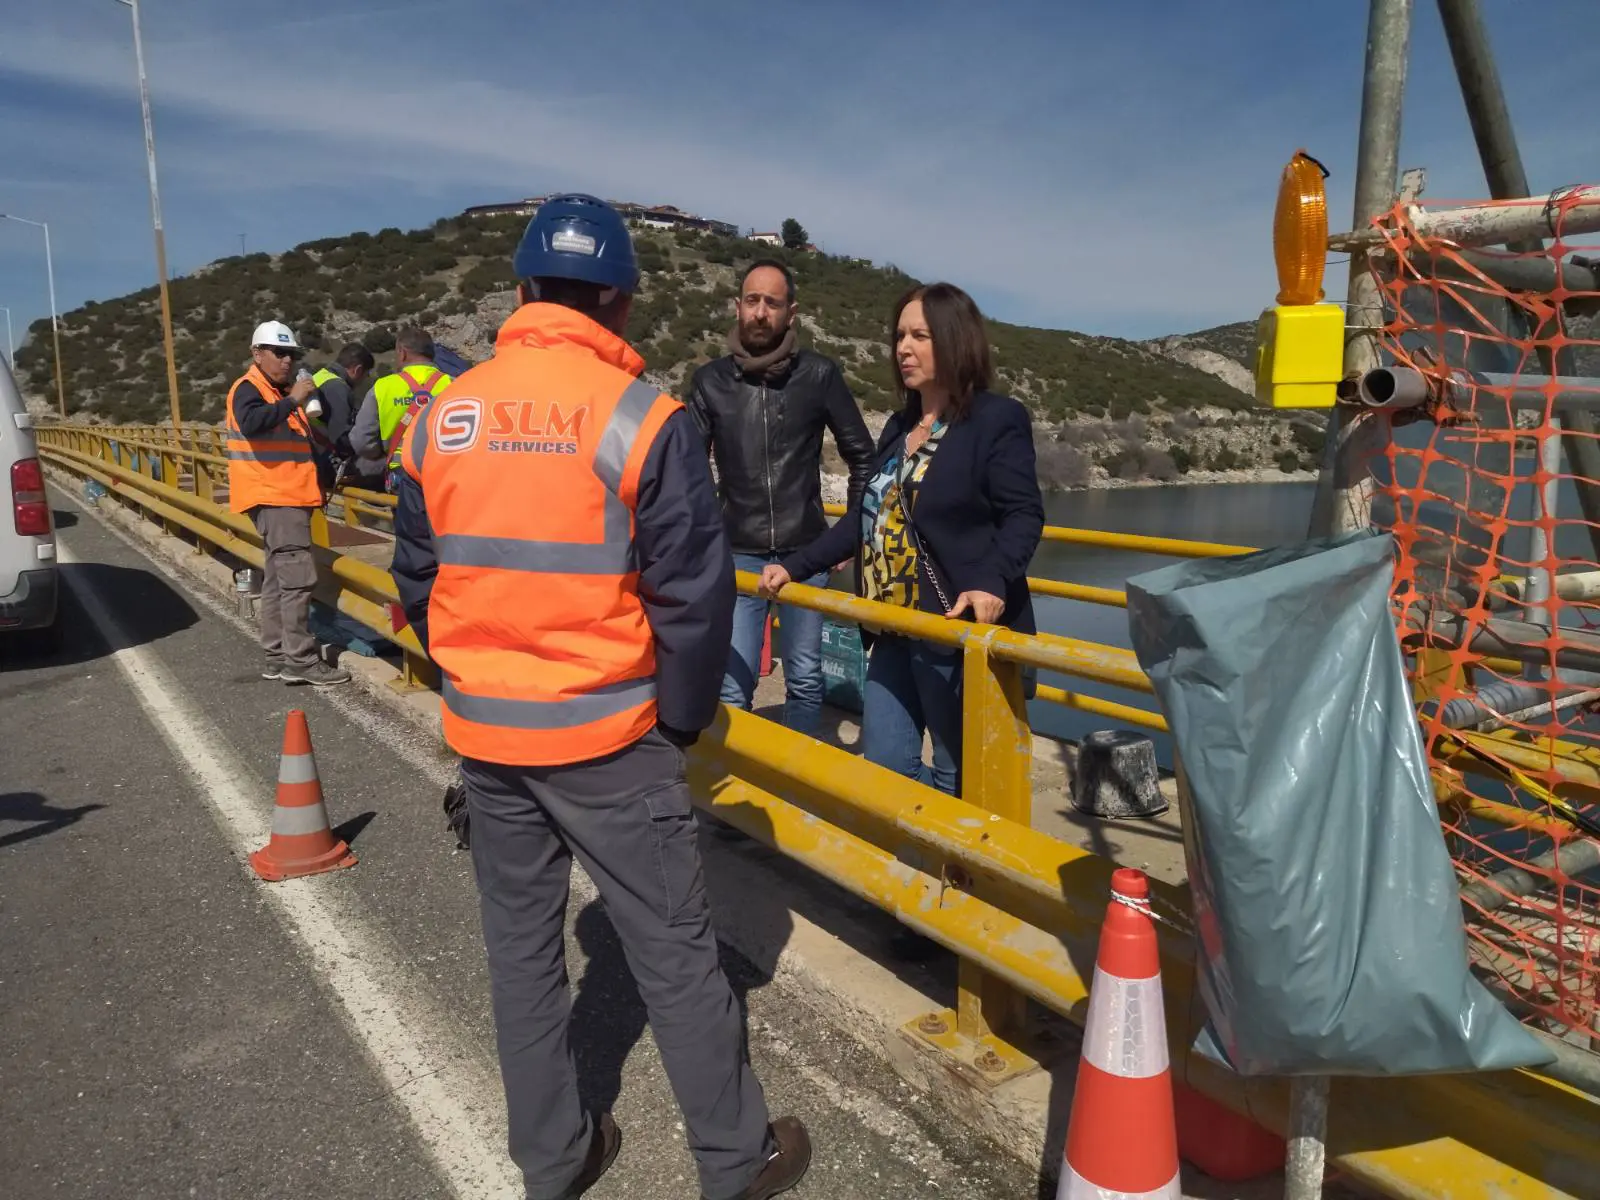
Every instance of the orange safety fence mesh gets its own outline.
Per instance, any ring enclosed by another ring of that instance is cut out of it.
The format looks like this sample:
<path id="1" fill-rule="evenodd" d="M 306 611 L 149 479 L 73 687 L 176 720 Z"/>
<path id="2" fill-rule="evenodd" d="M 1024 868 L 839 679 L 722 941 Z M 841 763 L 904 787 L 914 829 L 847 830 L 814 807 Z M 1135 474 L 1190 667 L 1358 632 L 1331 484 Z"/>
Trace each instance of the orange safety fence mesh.
<path id="1" fill-rule="evenodd" d="M 1372 464 L 1375 520 L 1396 536 L 1399 551 L 1394 600 L 1410 666 L 1444 832 L 1458 874 L 1474 970 L 1527 1022 L 1579 1046 L 1600 1050 L 1600 735 L 1600 324 L 1600 285 L 1584 259 L 1600 260 L 1600 237 L 1567 234 L 1567 218 L 1578 192 L 1544 204 L 1547 237 L 1515 248 L 1467 248 L 1418 234 L 1417 208 L 1401 205 L 1378 223 L 1386 246 L 1370 260 L 1383 294 L 1383 364 L 1425 396 L 1412 407 L 1378 414 L 1391 427 L 1386 454 Z"/>

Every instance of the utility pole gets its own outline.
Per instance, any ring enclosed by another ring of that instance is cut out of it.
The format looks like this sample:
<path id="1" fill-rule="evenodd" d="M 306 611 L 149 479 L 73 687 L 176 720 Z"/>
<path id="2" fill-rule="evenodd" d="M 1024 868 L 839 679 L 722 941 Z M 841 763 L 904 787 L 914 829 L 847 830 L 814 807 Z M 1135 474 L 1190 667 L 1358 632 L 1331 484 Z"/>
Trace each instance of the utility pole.
<path id="1" fill-rule="evenodd" d="M 1412 0 L 1370 0 L 1354 195 L 1354 229 L 1363 229 L 1395 202 L 1404 91 L 1412 18 Z M 1370 527 L 1373 484 L 1368 465 L 1383 448 L 1386 428 L 1377 414 L 1343 414 L 1338 404 L 1329 414 L 1327 446 L 1310 528 L 1311 537 L 1345 534 Z M 1326 1131 L 1330 1086 L 1328 1076 L 1299 1076 L 1291 1079 L 1284 1200 L 1313 1200 L 1321 1196 L 1326 1162 Z M 1378 330 L 1382 324 L 1382 293 L 1369 270 L 1366 250 L 1351 251 L 1346 313 L 1347 335 L 1343 365 L 1345 376 L 1380 366 Z"/>
<path id="2" fill-rule="evenodd" d="M 4 311 L 6 324 L 8 352 L 7 363 L 8 367 L 14 371 L 15 367 L 15 360 L 14 341 L 12 331 L 11 312 L 9 307 L 0 306 L 0 311 Z"/>
<path id="3" fill-rule="evenodd" d="M 243 258 L 246 253 L 246 237 L 245 233 L 240 233 L 239 237 L 241 249 L 240 253 Z"/>
<path id="4" fill-rule="evenodd" d="M 134 43 L 148 171 L 148 179 L 158 275 L 158 282 L 169 395 L 170 413 L 175 441 L 181 426 L 181 418 L 162 216 L 159 195 L 156 156 L 147 80 L 143 58 L 139 0 L 116 0 L 131 10 Z"/>
<path id="5" fill-rule="evenodd" d="M 53 273 L 53 259 L 48 224 L 7 213 L 0 213 L 0 219 L 6 219 L 41 228 L 44 236 L 55 361 L 59 412 L 63 420 L 66 416 L 66 397 L 59 328 Z"/>
<path id="6" fill-rule="evenodd" d="M 1355 185 L 1353 229 L 1364 229 L 1393 205 L 1399 168 L 1399 144 L 1413 0 L 1370 0 Z M 1311 537 L 1339 535 L 1370 526 L 1373 485 L 1368 464 L 1383 448 L 1384 426 L 1380 418 L 1335 407 L 1329 414 L 1327 443 L 1310 529 Z M 1369 270 L 1366 250 L 1351 251 L 1347 297 L 1347 338 L 1343 365 L 1346 376 L 1380 366 L 1378 330 L 1382 323 L 1382 295 Z"/>

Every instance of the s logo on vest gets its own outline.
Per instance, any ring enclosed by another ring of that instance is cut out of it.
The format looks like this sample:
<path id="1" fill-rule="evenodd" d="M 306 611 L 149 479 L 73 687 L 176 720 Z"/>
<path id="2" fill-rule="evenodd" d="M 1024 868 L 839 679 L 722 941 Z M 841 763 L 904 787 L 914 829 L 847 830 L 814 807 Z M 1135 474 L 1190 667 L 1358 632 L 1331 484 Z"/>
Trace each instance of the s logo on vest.
<path id="1" fill-rule="evenodd" d="M 482 401 L 473 397 L 454 397 L 444 402 L 440 407 L 435 426 L 434 445 L 439 452 L 449 454 L 468 450 L 476 443 L 482 422 Z"/>

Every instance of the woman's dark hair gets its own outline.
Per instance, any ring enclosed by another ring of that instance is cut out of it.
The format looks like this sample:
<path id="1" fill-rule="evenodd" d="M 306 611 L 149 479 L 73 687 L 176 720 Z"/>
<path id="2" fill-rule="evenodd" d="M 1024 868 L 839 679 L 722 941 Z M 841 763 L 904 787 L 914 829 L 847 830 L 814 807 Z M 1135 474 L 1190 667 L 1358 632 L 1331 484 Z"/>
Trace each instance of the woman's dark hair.
<path id="1" fill-rule="evenodd" d="M 933 347 L 936 379 L 951 395 L 952 421 L 964 419 L 974 393 L 988 390 L 991 383 L 991 351 L 982 314 L 970 295 L 953 284 L 942 282 L 912 287 L 897 300 L 890 321 L 891 359 L 893 363 L 899 321 L 907 305 L 920 299 Z M 911 418 L 921 417 L 921 400 L 917 392 L 907 389 L 895 362 L 894 380 L 897 394 Z"/>

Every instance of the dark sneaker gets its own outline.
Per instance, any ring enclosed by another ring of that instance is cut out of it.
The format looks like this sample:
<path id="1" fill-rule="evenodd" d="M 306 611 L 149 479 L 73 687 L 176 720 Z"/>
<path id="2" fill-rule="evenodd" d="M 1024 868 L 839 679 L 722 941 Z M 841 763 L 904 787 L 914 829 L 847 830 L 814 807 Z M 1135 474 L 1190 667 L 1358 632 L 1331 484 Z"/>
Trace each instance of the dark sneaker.
<path id="1" fill-rule="evenodd" d="M 351 674 L 345 669 L 328 665 L 319 660 L 305 665 L 287 664 L 282 667 L 279 677 L 287 684 L 308 684 L 319 687 L 333 686 L 350 682 Z"/>
<path id="2" fill-rule="evenodd" d="M 274 680 L 282 678 L 284 664 L 279 660 L 268 660 L 261 669 L 261 678 L 265 680 Z"/>
<path id="3" fill-rule="evenodd" d="M 785 1116 L 773 1122 L 770 1129 L 775 1147 L 763 1169 L 746 1189 L 739 1194 L 736 1200 L 769 1200 L 795 1187 L 805 1175 L 811 1161 L 811 1146 L 808 1131 L 797 1117 Z"/>
<path id="4" fill-rule="evenodd" d="M 582 1170 L 563 1196 L 563 1200 L 575 1200 L 596 1184 L 611 1166 L 620 1150 L 621 1134 L 610 1113 L 602 1113 L 596 1118 L 589 1148 Z"/>

